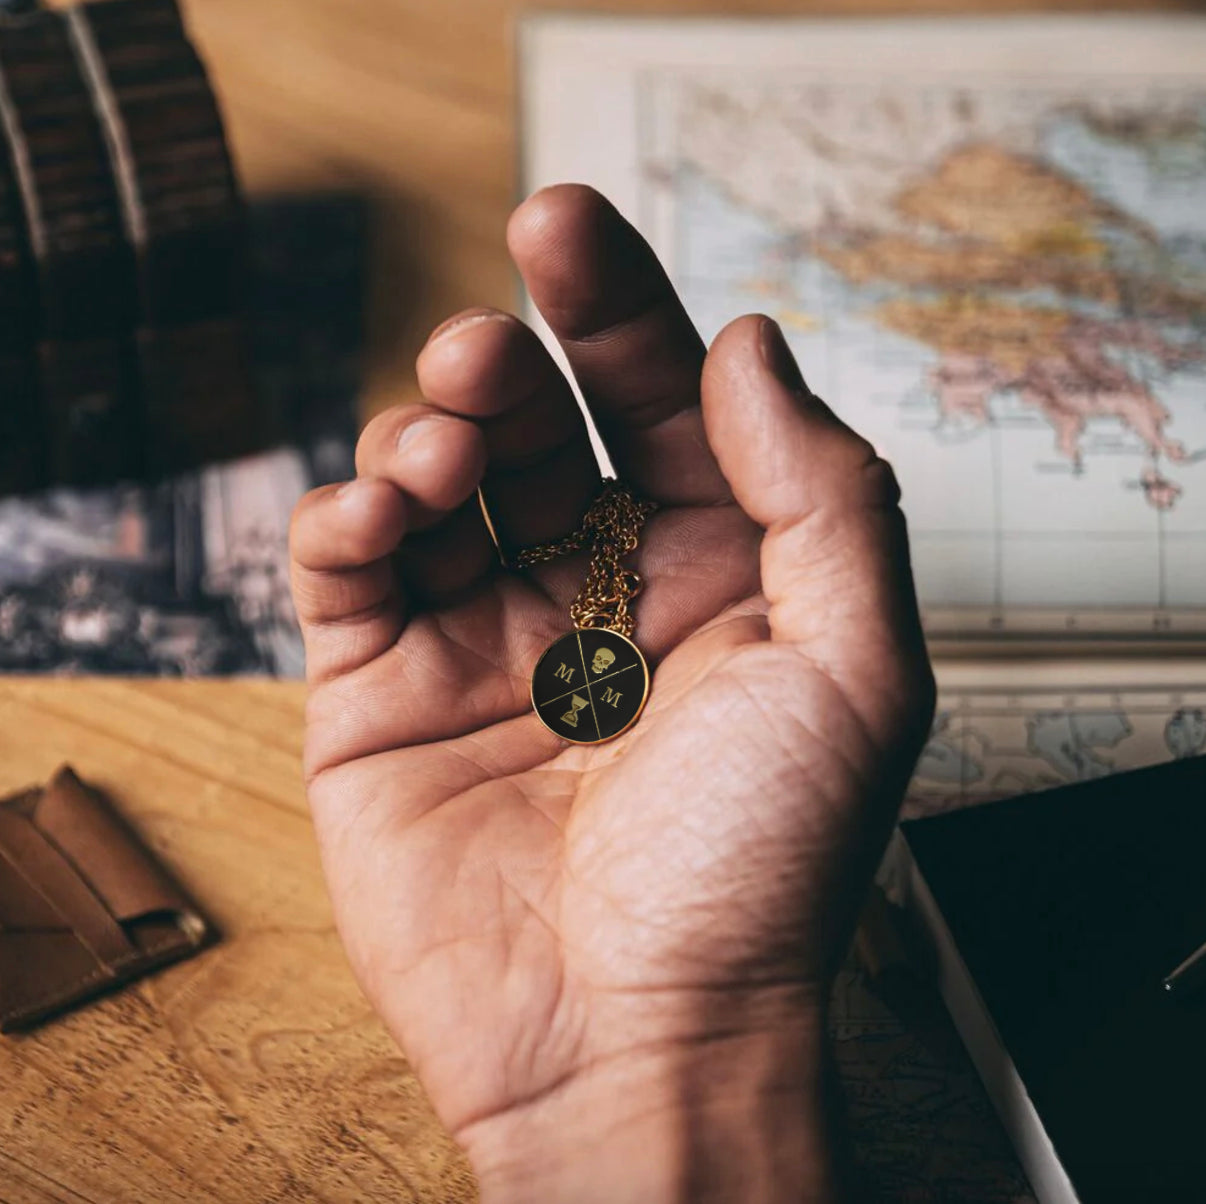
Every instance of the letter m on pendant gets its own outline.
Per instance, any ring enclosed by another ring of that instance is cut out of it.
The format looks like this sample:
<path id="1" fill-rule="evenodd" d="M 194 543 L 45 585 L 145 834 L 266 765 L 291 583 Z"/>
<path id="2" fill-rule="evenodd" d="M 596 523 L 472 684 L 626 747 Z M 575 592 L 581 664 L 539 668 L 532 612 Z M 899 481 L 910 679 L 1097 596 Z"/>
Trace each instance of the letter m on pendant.
<path id="1" fill-rule="evenodd" d="M 607 687 L 604 691 L 603 696 L 603 701 L 613 706 L 613 708 L 617 707 L 622 697 L 622 693 L 613 691 L 611 687 Z"/>
<path id="2" fill-rule="evenodd" d="M 576 671 L 574 668 L 567 667 L 566 663 L 561 663 L 555 674 L 555 676 L 561 679 L 567 683 L 572 683 L 572 679 Z"/>

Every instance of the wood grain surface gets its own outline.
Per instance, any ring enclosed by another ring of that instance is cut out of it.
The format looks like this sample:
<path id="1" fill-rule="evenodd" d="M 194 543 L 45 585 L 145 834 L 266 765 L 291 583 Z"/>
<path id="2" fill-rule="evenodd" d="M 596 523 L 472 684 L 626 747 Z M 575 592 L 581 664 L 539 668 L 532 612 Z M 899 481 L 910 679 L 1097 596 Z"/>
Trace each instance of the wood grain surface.
<path id="1" fill-rule="evenodd" d="M 151 683 L 0 680 L 0 790 L 43 781 L 64 761 L 104 787 L 224 931 L 217 948 L 28 1036 L 0 1039 L 0 1203 L 66 1202 L 461 1201 L 475 1196 L 471 1175 L 432 1116 L 417 1083 L 355 986 L 334 933 L 303 793 L 299 762 L 303 706 L 302 687 L 253 683 Z M 516 193 L 512 21 L 523 6 L 513 0 L 184 0 L 221 97 L 240 172 L 253 193 L 350 189 L 371 198 L 375 211 L 372 350 L 368 409 L 414 397 L 412 358 L 432 325 L 463 305 L 515 303 L 515 279 L 501 240 Z M 794 13 L 919 11 L 911 0 L 876 0 L 808 6 L 791 0 L 661 4 L 657 11 Z M 644 0 L 607 0 L 611 12 L 651 12 Z M 967 9 L 965 0 L 940 0 L 925 11 Z M 978 11 L 1007 11 L 1023 4 L 978 4 Z M 1062 7 L 1101 10 L 1095 0 Z"/>
<path id="2" fill-rule="evenodd" d="M 199 956 L 24 1036 L 0 1038 L 0 1199 L 9 1204 L 92 1201 L 166 1202 L 235 1201 L 461 1201 L 475 1198 L 472 1176 L 434 1118 L 410 1070 L 353 982 L 333 927 L 303 792 L 300 765 L 304 692 L 301 686 L 254 683 L 0 682 L 0 789 L 45 781 L 63 760 L 110 792 L 124 814 L 220 928 L 222 942 Z"/>

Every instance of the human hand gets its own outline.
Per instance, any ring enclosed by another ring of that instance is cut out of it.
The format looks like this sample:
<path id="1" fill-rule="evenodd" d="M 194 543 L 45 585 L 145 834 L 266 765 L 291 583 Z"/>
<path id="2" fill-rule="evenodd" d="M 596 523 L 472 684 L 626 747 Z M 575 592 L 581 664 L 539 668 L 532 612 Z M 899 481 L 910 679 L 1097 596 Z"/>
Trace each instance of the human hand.
<path id="1" fill-rule="evenodd" d="M 338 926 L 358 980 L 411 1061 L 442 1120 L 467 1151 L 487 1200 L 827 1199 L 837 1190 L 827 1157 L 822 1079 L 826 997 L 933 712 L 933 686 L 912 589 L 905 527 L 891 470 L 806 388 L 774 323 L 753 315 L 726 327 L 707 354 L 650 250 L 608 203 L 586 188 L 566 186 L 541 192 L 518 209 L 507 232 L 511 251 L 534 299 L 563 347 L 624 483 L 659 504 L 633 560 L 647 584 L 636 606 L 637 640 L 656 670 L 648 709 L 632 731 L 603 747 L 566 746 L 531 713 L 529 677 L 544 648 L 571 629 L 567 608 L 585 576 L 586 554 L 523 572 L 502 570 L 475 498 L 481 484 L 505 548 L 555 539 L 576 528 L 599 486 L 599 472 L 570 387 L 534 334 L 515 317 L 473 310 L 437 331 L 417 361 L 425 405 L 393 409 L 372 421 L 359 443 L 355 483 L 309 494 L 293 520 L 294 593 L 306 640 L 310 692 L 306 753 L 309 796 Z"/>

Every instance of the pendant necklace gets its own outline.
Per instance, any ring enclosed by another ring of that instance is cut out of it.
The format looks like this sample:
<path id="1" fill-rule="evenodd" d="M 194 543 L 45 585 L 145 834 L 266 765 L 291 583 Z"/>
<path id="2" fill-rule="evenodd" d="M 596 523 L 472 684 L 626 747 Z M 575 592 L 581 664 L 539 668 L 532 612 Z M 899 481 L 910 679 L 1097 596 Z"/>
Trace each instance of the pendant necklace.
<path id="1" fill-rule="evenodd" d="M 635 621 L 630 605 L 644 586 L 640 575 L 621 562 L 636 550 L 644 524 L 657 505 L 636 499 L 628 488 L 608 478 L 577 531 L 558 541 L 525 549 L 515 558 L 517 567 L 526 568 L 591 548 L 591 559 L 586 582 L 569 609 L 575 630 L 555 641 L 539 659 L 532 677 L 531 694 L 534 711 L 547 728 L 565 740 L 582 745 L 600 744 L 622 735 L 638 721 L 648 699 L 651 678 L 645 658 L 633 640 Z"/>

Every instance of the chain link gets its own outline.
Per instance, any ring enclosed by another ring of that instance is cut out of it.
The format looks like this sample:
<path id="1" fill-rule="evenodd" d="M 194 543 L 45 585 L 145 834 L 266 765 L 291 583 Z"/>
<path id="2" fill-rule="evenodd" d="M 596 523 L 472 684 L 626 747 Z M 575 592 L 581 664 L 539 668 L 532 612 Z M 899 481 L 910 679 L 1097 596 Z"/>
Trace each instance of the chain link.
<path id="1" fill-rule="evenodd" d="M 578 552 L 592 546 L 591 560 L 585 584 L 570 608 L 571 619 L 578 629 L 609 629 L 631 639 L 635 629 L 635 619 L 629 607 L 644 586 L 641 575 L 621 564 L 622 560 L 636 550 L 644 523 L 657 508 L 653 502 L 637 501 L 629 489 L 608 477 L 586 514 L 580 528 L 560 540 L 527 548 L 518 553 L 515 562 L 518 567 L 527 568 Z"/>

